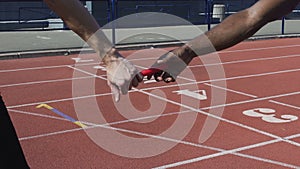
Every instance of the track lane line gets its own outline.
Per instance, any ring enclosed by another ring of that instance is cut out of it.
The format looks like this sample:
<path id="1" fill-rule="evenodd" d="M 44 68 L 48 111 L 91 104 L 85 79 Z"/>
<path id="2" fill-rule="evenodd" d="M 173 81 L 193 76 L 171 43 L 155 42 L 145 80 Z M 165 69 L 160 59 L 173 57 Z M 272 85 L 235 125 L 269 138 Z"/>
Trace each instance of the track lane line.
<path id="1" fill-rule="evenodd" d="M 200 144 L 197 144 L 190 142 L 179 140 L 163 137 L 135 131 L 124 129 L 109 126 L 116 124 L 120 124 L 120 122 L 115 123 L 117 122 L 102 124 L 100 125 L 87 122 L 81 122 L 89 126 L 85 129 L 91 128 L 100 127 L 111 129 L 116 131 L 120 131 L 133 134 L 160 139 L 167 141 L 175 142 L 179 144 L 182 144 L 195 147 L 207 149 L 215 151 L 219 151 L 221 153 L 217 153 L 205 156 L 207 158 L 202 158 L 204 159 L 213 158 L 221 155 L 232 154 L 238 156 L 256 160 L 265 162 L 282 166 L 293 168 L 295 166 L 284 163 L 276 161 L 258 157 L 240 153 L 236 153 L 239 152 L 236 150 L 242 151 L 242 150 L 255 148 L 274 143 L 281 141 L 279 139 L 273 140 L 268 141 L 255 144 L 252 145 L 231 150 L 231 151 L 213 147 L 209 146 L 205 146 Z M 83 128 L 74 128 L 76 129 L 72 129 L 60 131 L 32 136 L 23 137 L 18 140 L 22 141 L 51 136 L 73 132 L 77 131 L 84 130 Z M 68 121 L 66 119 L 58 117 L 29 112 L 10 109 L 9 111 L 36 116 L 47 118 L 55 119 L 64 121 Z M 128 120 L 124 120 L 122 123 L 133 121 L 143 120 L 145 118 L 138 118 L 136 119 Z M 165 114 L 165 116 L 173 115 L 175 114 L 182 113 L 184 112 L 177 112 L 173 113 Z M 293 137 L 289 136 L 291 137 L 287 137 L 287 139 L 296 138 L 296 137 L 297 136 Z M 152 117 L 146 117 L 149 118 L 154 118 Z M 189 112 L 191 111 L 187 111 L 185 113 Z M 158 116 L 162 116 L 160 115 L 155 115 Z"/>
<path id="2" fill-rule="evenodd" d="M 22 114 L 28 115 L 41 117 L 46 118 L 58 120 L 61 120 L 66 121 L 66 119 L 59 117 L 58 117 L 51 115 L 47 115 L 36 113 L 25 111 L 18 110 L 14 109 L 8 109 L 9 112 L 12 112 Z"/>
<path id="3" fill-rule="evenodd" d="M 274 138 L 278 138 L 278 136 L 273 135 L 269 133 L 258 130 L 254 128 L 248 127 L 250 126 L 243 125 L 239 123 L 237 123 L 233 121 L 223 119 L 219 117 L 213 116 L 215 118 L 228 122 L 241 127 L 242 126 L 250 130 L 255 131 L 262 134 L 273 137 Z M 267 99 L 279 97 L 280 96 L 273 96 L 271 97 L 267 97 L 263 98 L 255 99 L 250 100 L 241 102 L 237 102 L 229 104 L 214 106 L 210 106 L 210 108 L 216 108 L 224 106 L 241 104 L 256 101 L 263 100 L 267 100 Z M 179 106 L 183 106 L 193 111 L 199 112 L 206 115 L 211 116 L 213 115 L 211 115 L 203 111 L 206 108 L 202 108 L 202 110 L 200 110 L 187 106 L 183 105 L 179 103 L 168 100 L 165 100 L 165 98 L 159 98 L 165 101 L 170 102 L 174 104 Z M 79 71 L 83 73 L 87 73 L 87 74 L 91 75 L 91 73 L 81 70 L 77 68 L 74 68 L 74 69 Z M 139 91 L 145 94 L 155 96 L 147 92 L 140 90 Z M 94 76 L 104 80 L 107 80 L 104 78 L 99 76 L 95 76 L 94 74 Z M 16 108 L 16 106 L 11 106 L 7 108 Z M 298 143 L 292 142 L 290 143 L 298 145 Z M 297 95 L 300 92 L 296 92 Z M 41 104 L 46 102 L 40 102 Z M 296 93 L 291 93 L 293 94 L 288 94 L 291 95 Z M 285 96 L 287 96 L 287 94 L 283 95 Z M 29 105 L 31 104 L 26 104 Z M 74 67 L 70 67 L 72 68 Z M 82 98 L 81 96 L 80 98 Z M 23 104 L 22 106 L 24 106 Z M 18 107 L 20 107 L 19 105 Z"/>
<path id="4" fill-rule="evenodd" d="M 225 122 L 241 127 L 257 133 L 263 134 L 263 135 L 278 139 L 280 139 L 285 142 L 298 146 L 300 146 L 300 143 L 294 142 L 295 141 L 286 140 L 282 139 L 282 137 L 257 129 L 240 123 L 227 119 L 214 115 L 208 113 L 204 111 L 202 110 L 204 109 L 199 109 L 188 106 L 171 100 L 158 96 L 148 92 L 136 89 L 137 91 L 147 95 L 172 104 L 183 107 L 188 109 L 202 114 L 207 116 L 212 117 L 221 121 Z M 83 70 L 81 70 L 77 68 L 72 67 L 70 67 L 75 69 L 73 70 L 77 70 L 83 73 L 87 73 L 88 75 L 92 75 L 92 73 L 87 72 Z M 105 80 L 107 80 L 106 79 L 102 77 L 98 77 Z M 97 77 L 96 75 L 95 77 Z M 269 98 L 268 96 L 267 98 Z M 212 105 L 211 107 L 213 107 Z"/>
<path id="5" fill-rule="evenodd" d="M 103 94 L 89 95 L 85 96 L 75 97 L 60 99 L 54 100 L 50 100 L 37 102 L 31 103 L 21 104 L 19 105 L 7 106 L 8 109 L 15 108 L 25 107 L 30 106 L 34 106 L 40 104 L 47 103 L 45 104 L 54 103 L 66 101 L 70 101 L 80 99 L 84 99 L 93 97 L 97 97 L 110 95 L 113 93 L 105 93 Z"/>
<path id="6" fill-rule="evenodd" d="M 258 98 L 246 100 L 244 101 L 234 102 L 226 104 L 213 106 L 201 108 L 201 109 L 205 110 L 210 109 L 223 107 L 237 105 L 248 103 L 260 101 L 270 100 L 276 98 L 284 97 L 289 96 L 296 95 L 300 94 L 300 91 L 298 91 L 296 92 L 287 93 L 276 95 L 270 96 Z"/>
<path id="7" fill-rule="evenodd" d="M 211 114 L 206 112 L 202 109 L 197 109 L 180 103 L 164 98 L 161 97 L 148 92 L 140 91 L 141 93 L 146 94 L 153 97 L 166 102 L 171 103 L 175 105 L 180 106 L 185 108 L 199 113 L 207 116 L 212 117 L 221 121 L 226 122 L 233 125 L 246 129 L 247 129 L 254 132 L 270 137 L 277 139 L 281 139 L 283 141 L 296 146 L 300 147 L 300 143 L 299 143 L 292 141 L 283 139 L 283 138 L 268 132 L 263 131 L 253 127 L 237 122 L 224 118 Z"/>
<path id="8" fill-rule="evenodd" d="M 226 155 L 228 154 L 232 154 L 238 152 L 247 150 L 264 146 L 271 144 L 277 143 L 282 141 L 278 139 L 274 139 L 276 140 L 272 140 L 255 144 L 242 147 L 234 149 L 228 150 L 221 152 L 213 154 L 208 155 L 186 160 L 173 163 L 157 167 L 153 168 L 154 169 L 163 169 L 180 166 L 190 164 L 196 162 L 202 161 L 204 160 L 213 158 Z M 277 162 L 272 164 L 275 164 L 280 165 L 291 168 L 299 168 L 300 166 L 293 165 L 285 163 L 275 161 L 271 160 L 273 162 Z M 289 139 L 292 139 L 300 137 L 300 134 L 296 134 L 288 137 L 283 138 L 287 140 Z M 245 157 L 249 158 L 249 156 L 247 155 L 243 157 Z M 267 160 L 268 161 L 263 161 L 266 162 L 272 163 Z M 258 156 L 257 158 L 259 158 Z"/>
<path id="9" fill-rule="evenodd" d="M 222 81 L 226 80 L 226 81 L 230 80 L 234 80 L 247 78 L 265 76 L 278 74 L 295 72 L 300 71 L 300 69 L 289 69 L 291 70 L 278 71 L 265 73 L 259 74 L 255 74 L 242 76 L 238 76 L 226 78 L 216 79 L 212 80 L 208 80 L 196 82 L 192 82 L 180 84 L 176 84 L 156 87 L 152 87 L 141 89 L 139 89 L 139 90 L 144 91 L 158 89 L 170 88 L 173 87 L 190 85 L 199 84 L 205 83 Z M 20 107 L 29 106 L 40 103 L 42 102 L 36 102 L 34 103 L 23 104 L 8 106 L 8 108 L 13 108 Z M 46 103 L 51 103 L 57 101 L 57 102 L 64 101 L 72 100 L 72 98 L 64 98 L 66 99 L 61 99 L 46 101 L 42 101 Z M 103 80 L 106 80 L 106 78 L 99 76 L 95 76 L 94 74 L 84 71 L 81 70 L 82 73 L 85 73 L 92 76 L 93 77 L 98 77 Z M 299 92 L 291 92 L 286 95 L 292 95 L 299 94 Z M 94 97 L 94 94 L 89 96 L 85 96 L 82 98 L 86 97 L 86 98 L 90 97 Z M 280 96 L 271 96 L 270 99 L 278 97 L 282 97 Z M 102 95 L 111 95 L 111 93 L 106 93 Z M 137 90 L 132 90 L 128 92 L 132 92 L 137 91 Z M 101 96 L 101 94 L 97 94 L 96 96 Z M 265 100 L 266 96 L 261 99 Z M 81 98 L 79 97 L 80 98 L 75 98 L 77 99 Z M 72 68 L 71 65 L 70 68 Z M 284 96 L 283 94 L 282 98 Z"/>
<path id="10" fill-rule="evenodd" d="M 228 53 L 243 52 L 255 51 L 268 50 L 280 49 L 287 48 L 300 47 L 300 45 L 296 45 L 298 44 L 294 45 L 287 45 L 275 46 L 267 47 L 255 48 L 243 49 L 231 50 L 227 50 L 221 51 L 218 53 Z"/>
<path id="11" fill-rule="evenodd" d="M 244 92 L 242 92 L 235 90 L 227 88 L 222 87 L 215 85 L 210 84 L 208 83 L 204 83 L 204 85 L 205 85 L 216 88 L 220 89 L 234 93 L 241 95 L 247 96 L 253 98 L 257 98 L 259 97 L 251 94 L 248 94 Z"/>
<path id="12" fill-rule="evenodd" d="M 223 65 L 232 64 L 243 63 L 259 61 L 264 61 L 280 59 L 285 59 L 289 58 L 298 57 L 300 56 L 300 54 L 293 54 L 295 55 L 290 55 L 278 56 L 262 58 L 250 59 L 240 60 L 234 61 L 230 61 L 218 63 L 214 63 L 202 65 L 198 64 L 200 65 L 193 65 L 187 67 L 191 68 L 204 67 L 208 66 L 212 66 Z"/>
<path id="13" fill-rule="evenodd" d="M 272 75 L 278 74 L 289 73 L 300 71 L 300 68 L 296 68 L 298 69 L 292 69 L 277 71 L 264 73 L 254 74 L 238 76 L 231 77 L 225 78 L 216 79 L 210 80 L 198 81 L 198 82 L 191 79 L 188 80 L 191 81 L 191 82 L 180 84 L 180 86 L 195 84 L 199 84 L 213 82 L 223 81 L 234 80 L 247 78 L 256 77 Z M 148 90 L 159 89 L 171 87 L 177 87 L 178 85 L 179 84 L 175 84 L 173 86 L 172 84 L 165 86 L 153 87 L 145 88 L 140 90 Z M 85 71 L 85 72 L 94 77 L 99 77 L 101 76 L 96 76 L 91 73 L 89 73 Z M 104 80 L 106 78 L 100 78 Z M 18 83 L 17 83 L 13 85 L 18 85 Z M 30 82 L 27 83 L 30 84 Z M 34 82 L 32 83 L 37 83 L 35 82 Z M 70 67 L 72 67 L 71 65 Z"/>
<path id="14" fill-rule="evenodd" d="M 267 50 L 272 49 L 270 50 L 286 48 L 299 47 L 300 45 L 286 45 L 284 46 L 274 46 L 270 47 L 256 48 L 253 49 L 253 48 L 248 49 L 234 50 L 220 51 L 216 53 L 228 53 L 239 52 L 252 51 L 256 51 Z M 65 65 L 50 66 L 34 67 L 26 68 L 16 69 L 4 70 L 0 70 L 0 73 L 5 72 L 17 71 L 30 70 L 44 69 L 53 68 L 59 68 L 74 65 L 74 62 L 73 64 Z M 146 58 L 138 59 L 140 58 L 134 59 L 128 59 L 133 61 L 136 60 L 147 60 L 158 59 L 155 57 L 151 58 Z M 81 65 L 79 66 L 89 65 L 100 64 L 98 63 L 83 63 L 78 65 Z M 275 59 L 279 57 L 281 57 L 280 56 L 273 58 Z M 286 57 L 285 55 L 284 57 Z M 71 57 L 70 58 L 71 60 Z"/>
<path id="15" fill-rule="evenodd" d="M 161 117 L 165 117 L 168 116 L 181 114 L 188 113 L 192 113 L 192 111 L 190 110 L 185 110 L 187 111 L 173 112 L 167 113 L 159 115 L 146 116 L 138 118 L 131 119 L 118 121 L 109 123 L 101 124 L 96 124 L 99 125 L 112 125 L 121 124 L 125 123 L 132 122 L 142 121 L 148 119 L 153 119 Z M 31 112 L 14 109 L 7 109 L 11 112 L 17 113 L 34 116 L 53 119 L 67 121 L 69 121 L 64 118 L 51 115 L 46 115 L 38 113 Z M 96 125 L 89 122 L 79 121 L 82 123 L 89 125 Z"/>
<path id="16" fill-rule="evenodd" d="M 280 105 L 295 109 L 300 110 L 300 107 L 285 103 L 284 103 L 280 101 L 281 102 L 273 100 L 269 100 L 269 102 Z"/>
<path id="17" fill-rule="evenodd" d="M 29 82 L 19 83 L 12 84 L 0 85 L 0 88 L 11 87 L 17 86 L 30 85 L 38 84 L 47 83 L 62 82 L 64 81 L 77 80 L 92 78 L 91 76 L 87 76 L 83 77 L 71 78 L 58 79 L 52 80 L 36 81 Z"/>
<path id="18" fill-rule="evenodd" d="M 195 82 L 191 82 L 179 84 L 170 84 L 165 86 L 153 87 L 152 87 L 141 89 L 139 90 L 148 90 L 161 89 L 173 87 L 182 86 L 198 84 L 208 83 L 213 82 L 223 81 L 236 80 L 248 78 L 257 77 L 273 75 L 280 74 L 291 73 L 300 71 L 300 68 L 296 68 L 298 69 L 292 69 L 279 71 L 263 73 L 259 74 L 252 74 L 248 75 L 236 76 L 225 78 L 216 79 L 210 80 L 206 80 Z"/>
<path id="19" fill-rule="evenodd" d="M 78 66 L 87 66 L 98 65 L 102 63 L 103 62 L 94 62 L 92 63 L 75 63 L 62 65 L 50 66 L 44 66 L 32 67 L 24 68 L 12 69 L 4 70 L 0 70 L 0 73 L 15 72 L 20 71 L 37 70 L 43 69 L 47 69 L 62 68 L 70 66 L 74 66 L 76 64 Z M 144 58 L 130 59 L 130 61 L 148 60 L 151 60 L 158 59 L 153 57 L 154 58 Z"/>
<path id="20" fill-rule="evenodd" d="M 257 143 L 255 144 L 237 148 L 236 149 L 228 150 L 203 145 L 185 141 L 154 135 L 141 132 L 134 131 L 126 129 L 111 127 L 110 124 L 104 124 L 102 125 L 85 122 L 81 122 L 84 123 L 89 126 L 88 127 L 84 129 L 82 128 L 78 128 L 49 133 L 40 135 L 26 137 L 20 138 L 20 141 L 22 141 L 39 138 L 43 137 L 54 136 L 59 134 L 63 134 L 82 130 L 86 130 L 91 128 L 100 127 L 117 131 L 129 133 L 152 138 L 168 141 L 195 147 L 207 149 L 215 151 L 219 151 L 219 153 L 212 154 L 204 156 L 202 156 L 201 160 L 218 157 L 218 156 L 222 156 L 228 154 L 232 154 L 238 156 L 269 163 L 273 164 L 292 168 L 295 168 L 299 166 L 296 166 L 268 159 L 240 153 L 237 152 L 240 151 L 252 149 L 282 141 L 278 139 Z M 291 136 L 285 138 L 287 139 L 291 139 L 296 138 L 300 136 L 300 134 L 299 134 Z M 196 162 L 194 158 L 192 162 Z M 183 165 L 182 161 L 179 165 Z M 174 164 L 178 166 L 178 163 Z M 199 160 L 199 158 L 196 159 L 197 160 Z M 187 164 L 186 162 L 183 164 Z M 190 160 L 187 161 L 190 162 Z"/>

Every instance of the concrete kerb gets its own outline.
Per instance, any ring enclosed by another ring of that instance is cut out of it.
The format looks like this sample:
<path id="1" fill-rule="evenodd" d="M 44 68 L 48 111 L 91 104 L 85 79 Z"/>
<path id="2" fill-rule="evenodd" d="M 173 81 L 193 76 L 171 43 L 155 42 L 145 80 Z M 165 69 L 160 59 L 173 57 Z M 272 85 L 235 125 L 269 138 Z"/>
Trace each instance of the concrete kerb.
<path id="1" fill-rule="evenodd" d="M 64 49 L 60 49 L 38 50 L 24 51 L 8 52 L 4 52 L 0 53 L 0 60 L 11 59 L 30 58 L 46 56 L 56 56 L 63 55 L 67 56 L 72 54 L 87 53 L 94 53 L 93 49 L 87 47 L 83 49 L 81 45 L 80 47 L 76 48 Z M 141 43 L 131 44 L 125 44 L 117 45 L 116 48 L 121 51 L 124 50 L 135 50 L 151 48 L 151 47 L 156 48 L 173 47 L 177 47 L 184 44 L 184 43 L 188 41 L 189 40 L 183 40 L 185 41 L 160 42 L 162 43 L 157 42 L 153 43 L 145 43 L 139 44 Z M 259 36 L 255 36 L 251 37 L 244 41 L 266 40 L 269 39 L 292 38 L 299 38 L 300 34 L 289 34 L 285 35 L 279 35 Z"/>

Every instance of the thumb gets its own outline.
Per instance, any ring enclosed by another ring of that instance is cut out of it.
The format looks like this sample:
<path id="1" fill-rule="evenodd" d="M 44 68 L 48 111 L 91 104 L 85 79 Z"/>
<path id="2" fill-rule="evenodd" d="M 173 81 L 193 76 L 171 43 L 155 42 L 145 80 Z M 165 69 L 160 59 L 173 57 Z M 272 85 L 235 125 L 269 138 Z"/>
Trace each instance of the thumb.
<path id="1" fill-rule="evenodd" d="M 108 81 L 108 85 L 110 86 L 112 92 L 115 102 L 119 102 L 120 98 L 120 92 L 118 86 L 116 86 L 116 85 L 111 83 L 111 82 Z"/>

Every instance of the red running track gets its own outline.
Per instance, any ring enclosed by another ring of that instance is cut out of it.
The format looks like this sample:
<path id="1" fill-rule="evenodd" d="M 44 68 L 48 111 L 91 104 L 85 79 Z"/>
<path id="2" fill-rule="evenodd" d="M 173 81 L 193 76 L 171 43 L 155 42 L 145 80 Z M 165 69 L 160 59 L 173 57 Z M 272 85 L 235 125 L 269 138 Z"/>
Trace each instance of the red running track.
<path id="1" fill-rule="evenodd" d="M 213 168 L 300 168 L 300 117 L 300 82 L 298 78 L 300 73 L 300 38 L 292 38 L 244 42 L 225 51 L 195 59 L 187 69 L 178 77 L 177 82 L 168 84 L 146 81 L 121 99 L 120 103 L 114 103 L 109 89 L 106 84 L 106 78 L 105 69 L 94 54 L 46 57 L 0 61 L 0 90 L 7 105 L 27 160 L 32 169 L 87 168 Z M 138 51 L 120 51 L 126 57 L 140 69 L 148 67 L 163 53 L 171 49 L 145 49 Z M 45 105 L 37 109 L 40 104 Z"/>

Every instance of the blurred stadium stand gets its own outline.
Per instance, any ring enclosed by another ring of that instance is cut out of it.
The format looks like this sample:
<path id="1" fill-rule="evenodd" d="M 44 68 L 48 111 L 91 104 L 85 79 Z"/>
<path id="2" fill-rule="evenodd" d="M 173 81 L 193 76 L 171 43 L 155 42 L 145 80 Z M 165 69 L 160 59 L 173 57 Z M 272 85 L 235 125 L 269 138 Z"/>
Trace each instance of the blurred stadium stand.
<path id="1" fill-rule="evenodd" d="M 190 0 L 184 1 L 176 0 L 171 1 L 145 0 L 141 1 L 137 0 L 134 1 L 130 0 L 94 0 L 92 1 L 81 1 L 91 12 L 98 21 L 100 25 L 104 25 L 114 19 L 124 16 L 140 12 L 162 12 L 178 16 L 189 21 L 194 24 L 208 24 L 208 16 L 212 11 L 213 4 L 224 4 L 226 9 L 226 15 L 230 14 L 246 7 L 256 2 L 252 0 L 225 0 Z M 12 1 L 2 0 L 0 3 L 0 30 L 12 30 L 24 28 L 35 28 L 48 29 L 65 28 L 62 24 L 58 25 L 61 20 L 40 0 L 26 0 L 21 1 L 11 0 Z M 115 8 L 111 7 L 115 4 Z M 173 24 L 170 21 L 168 24 Z"/>
<path id="2" fill-rule="evenodd" d="M 177 41 L 185 41 L 193 38 L 198 35 L 192 31 L 190 26 L 195 26 L 203 31 L 207 30 L 214 26 L 228 16 L 254 4 L 258 0 L 93 0 L 89 1 L 81 1 L 96 19 L 98 23 L 102 26 L 104 32 L 111 41 L 117 46 L 140 45 L 151 45 L 158 43 L 169 43 L 175 41 L 170 37 L 177 37 Z M 55 50 L 72 51 L 83 47 L 84 42 L 70 30 L 66 26 L 58 16 L 48 8 L 46 4 L 41 0 L 0 0 L 0 54 L 6 55 L 11 52 L 13 56 L 19 57 L 22 52 Z M 256 33 L 252 38 L 263 38 L 289 36 L 300 36 L 300 4 L 294 11 L 283 18 L 268 24 Z M 190 22 L 178 22 L 174 20 L 159 17 L 158 19 L 148 19 L 143 15 L 136 14 L 144 12 L 159 12 L 174 15 Z M 130 15 L 137 18 L 127 22 L 123 20 L 111 23 L 117 19 Z M 159 35 L 153 35 L 145 34 L 145 32 L 158 32 Z M 165 31 L 169 37 L 164 38 L 160 37 Z"/>
<path id="3" fill-rule="evenodd" d="M 82 2 L 94 16 L 100 25 L 104 25 L 117 18 L 140 12 L 161 12 L 171 14 L 182 18 L 196 25 L 203 24 L 210 24 L 217 23 L 221 20 L 213 17 L 213 8 L 215 4 L 220 4 L 224 5 L 224 13 L 225 17 L 238 11 L 247 8 L 258 0 L 185 0 L 187 1 L 179 0 L 169 0 L 165 1 L 161 0 L 105 0 L 93 0 L 91 1 L 82 1 Z M 62 22 L 47 6 L 42 0 L 24 0 L 20 1 L 14 0 L 0 0 L 0 30 L 40 29 L 66 29 L 65 25 Z M 300 16 L 300 7 L 294 10 L 294 12 L 287 16 L 286 19 L 298 19 Z M 166 25 L 173 25 L 172 21 L 165 22 Z M 148 21 L 144 21 L 144 26 L 154 26 L 152 25 L 147 25 Z M 143 20 L 139 20 L 139 22 L 143 22 Z"/>

